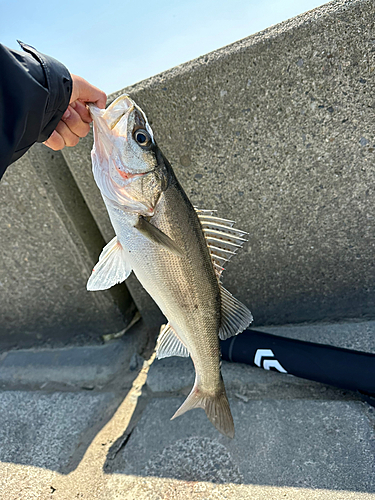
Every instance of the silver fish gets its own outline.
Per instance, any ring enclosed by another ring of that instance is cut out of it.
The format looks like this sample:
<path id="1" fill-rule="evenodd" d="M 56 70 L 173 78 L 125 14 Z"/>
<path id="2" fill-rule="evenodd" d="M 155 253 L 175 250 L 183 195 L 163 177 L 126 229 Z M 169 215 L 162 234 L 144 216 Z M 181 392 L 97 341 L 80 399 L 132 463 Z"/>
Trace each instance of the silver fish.
<path id="1" fill-rule="evenodd" d="M 168 320 L 157 341 L 157 358 L 191 355 L 197 376 L 192 391 L 172 419 L 194 408 L 203 408 L 209 419 L 220 432 L 229 437 L 234 437 L 234 425 L 220 369 L 220 350 L 219 339 L 226 339 L 243 331 L 252 321 L 251 312 L 222 286 L 221 279 L 224 264 L 245 241 L 245 232 L 233 228 L 234 222 L 214 216 L 213 211 L 195 209 L 177 180 L 169 163 L 156 144 L 152 130 L 144 113 L 128 95 L 121 95 L 104 111 L 91 104 L 90 109 L 94 124 L 94 144 L 92 152 L 93 174 L 101 193 L 116 235 L 104 248 L 87 284 L 88 290 L 102 290 L 124 281 L 133 270 L 139 281 L 155 301 Z"/>

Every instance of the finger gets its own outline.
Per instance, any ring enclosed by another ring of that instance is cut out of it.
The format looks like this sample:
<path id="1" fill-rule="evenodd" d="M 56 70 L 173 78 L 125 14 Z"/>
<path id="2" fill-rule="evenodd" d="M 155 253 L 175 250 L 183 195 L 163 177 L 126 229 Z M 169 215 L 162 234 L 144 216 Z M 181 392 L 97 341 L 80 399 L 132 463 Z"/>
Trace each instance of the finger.
<path id="1" fill-rule="evenodd" d="M 58 124 L 55 130 L 60 134 L 64 141 L 66 146 L 71 147 L 75 146 L 79 141 L 79 137 L 71 131 L 67 125 L 61 120 Z"/>
<path id="2" fill-rule="evenodd" d="M 79 114 L 69 105 L 63 116 L 62 121 L 67 125 L 71 132 L 72 132 L 79 137 L 85 137 L 88 133 L 90 129 L 90 125 L 82 120 Z"/>
<path id="3" fill-rule="evenodd" d="M 72 74 L 73 88 L 71 99 L 72 102 L 78 99 L 84 102 L 92 102 L 96 104 L 99 108 L 105 108 L 107 97 L 105 93 L 96 87 L 92 85 L 81 77 Z"/>
<path id="4" fill-rule="evenodd" d="M 85 104 L 77 100 L 78 101 L 75 101 L 70 104 L 79 115 L 83 121 L 87 123 L 91 123 L 92 122 L 92 118 Z"/>
<path id="5" fill-rule="evenodd" d="M 55 131 L 53 131 L 50 137 L 43 143 L 51 149 L 55 151 L 62 150 L 65 146 L 65 142 L 64 140 L 59 133 Z"/>

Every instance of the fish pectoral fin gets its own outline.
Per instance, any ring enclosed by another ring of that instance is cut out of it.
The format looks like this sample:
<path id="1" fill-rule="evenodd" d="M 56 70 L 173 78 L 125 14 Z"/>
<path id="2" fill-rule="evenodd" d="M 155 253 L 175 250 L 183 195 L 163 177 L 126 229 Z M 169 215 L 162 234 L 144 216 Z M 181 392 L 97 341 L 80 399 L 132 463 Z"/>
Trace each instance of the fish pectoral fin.
<path id="1" fill-rule="evenodd" d="M 176 255 L 182 257 L 183 253 L 176 243 L 168 236 L 159 229 L 146 220 L 144 217 L 140 216 L 137 222 L 134 227 L 139 230 L 139 232 L 151 241 L 161 246 Z"/>
<path id="2" fill-rule="evenodd" d="M 118 283 L 125 281 L 132 271 L 130 264 L 126 260 L 126 254 L 116 236 L 104 247 L 102 252 L 99 257 L 99 261 L 95 266 L 87 283 L 87 290 L 92 291 L 108 289 Z"/>
<path id="3" fill-rule="evenodd" d="M 248 308 L 239 301 L 220 284 L 222 311 L 222 319 L 218 337 L 222 340 L 229 338 L 238 334 L 245 330 L 253 320 L 252 315 Z"/>
<path id="4" fill-rule="evenodd" d="M 174 356 L 189 357 L 189 352 L 185 345 L 181 341 L 173 329 L 168 323 L 161 332 L 158 338 L 156 350 L 156 355 L 158 359 Z"/>

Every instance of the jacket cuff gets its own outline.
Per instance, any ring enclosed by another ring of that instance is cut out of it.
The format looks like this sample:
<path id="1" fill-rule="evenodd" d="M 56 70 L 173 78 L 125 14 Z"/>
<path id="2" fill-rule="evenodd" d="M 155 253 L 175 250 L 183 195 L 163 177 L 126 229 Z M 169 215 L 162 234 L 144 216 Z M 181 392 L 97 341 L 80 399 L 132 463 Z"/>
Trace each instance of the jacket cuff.
<path id="1" fill-rule="evenodd" d="M 49 92 L 48 100 L 46 106 L 44 118 L 41 131 L 36 142 L 45 142 L 55 129 L 61 118 L 68 106 L 72 92 L 72 78 L 67 68 L 61 63 L 55 59 L 39 52 L 34 48 L 20 41 L 18 42 L 24 51 L 32 55 L 40 64 L 43 69 L 45 78 L 46 86 Z"/>

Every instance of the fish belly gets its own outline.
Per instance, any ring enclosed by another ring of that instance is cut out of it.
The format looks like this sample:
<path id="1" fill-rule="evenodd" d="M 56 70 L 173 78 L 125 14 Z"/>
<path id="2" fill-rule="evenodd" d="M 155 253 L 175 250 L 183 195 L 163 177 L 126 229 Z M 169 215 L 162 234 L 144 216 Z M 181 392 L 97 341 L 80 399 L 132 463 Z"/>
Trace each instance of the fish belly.
<path id="1" fill-rule="evenodd" d="M 186 196 L 180 189 L 171 187 L 161 194 L 151 223 L 170 237 L 183 252 L 183 258 L 174 254 L 144 237 L 134 226 L 134 220 L 125 220 L 126 214 L 110 214 L 117 235 L 123 247 L 127 250 L 129 259 L 135 274 L 142 285 L 155 301 L 180 339 L 188 349 L 203 383 L 212 386 L 220 377 L 220 352 L 218 335 L 221 318 L 220 290 L 198 217 Z"/>

